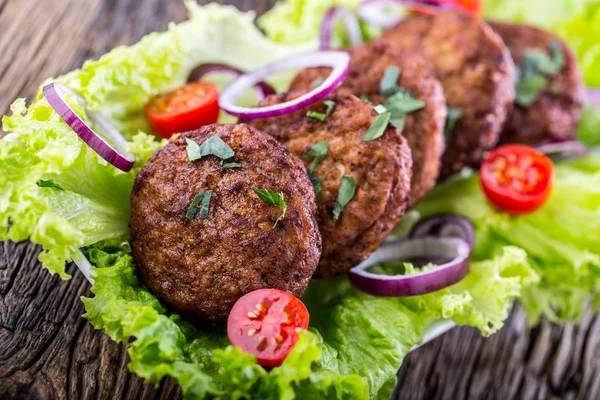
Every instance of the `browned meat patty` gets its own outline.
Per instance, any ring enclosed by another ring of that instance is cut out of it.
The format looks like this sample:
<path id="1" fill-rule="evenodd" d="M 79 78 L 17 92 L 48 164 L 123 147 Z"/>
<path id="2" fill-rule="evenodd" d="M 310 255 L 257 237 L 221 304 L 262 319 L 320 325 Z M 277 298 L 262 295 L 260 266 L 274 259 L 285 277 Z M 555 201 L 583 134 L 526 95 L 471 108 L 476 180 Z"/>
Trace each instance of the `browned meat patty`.
<path id="1" fill-rule="evenodd" d="M 407 140 L 412 153 L 413 165 L 413 173 L 409 207 L 413 206 L 430 190 L 434 187 L 439 174 L 440 160 L 444 147 L 444 138 L 443 133 L 447 110 L 442 86 L 434 75 L 424 64 L 419 56 L 385 43 L 367 44 L 349 50 L 351 60 L 349 72 L 342 86 L 351 91 L 357 96 L 366 96 L 374 105 L 386 103 L 386 97 L 380 93 L 380 82 L 389 68 L 396 67 L 401 71 L 397 84 L 410 92 L 413 96 L 426 104 L 424 108 L 408 113 L 402 134 Z M 291 83 L 290 90 L 311 90 L 314 86 L 314 82 L 326 78 L 330 71 L 330 68 L 312 68 L 300 72 Z"/>
<path id="2" fill-rule="evenodd" d="M 154 155 L 136 177 L 132 198 L 132 214 L 130 223 L 133 256 L 142 279 L 149 289 L 176 312 L 199 323 L 212 324 L 224 322 L 235 302 L 246 293 L 263 288 L 276 288 L 301 297 L 320 259 L 321 241 L 316 220 L 316 203 L 312 185 L 301 161 L 273 138 L 246 125 L 210 125 L 174 138 Z M 241 168 L 225 168 L 216 156 L 210 155 L 193 162 L 188 159 L 185 138 L 200 144 L 213 135 L 220 138 L 236 153 L 232 161 L 242 164 Z M 287 209 L 286 216 L 273 227 L 281 212 L 280 206 L 264 204 L 251 188 L 266 189 L 283 194 Z M 212 190 L 207 218 L 188 218 L 186 214 L 197 193 Z"/>
<path id="3" fill-rule="evenodd" d="M 533 103 L 528 106 L 516 104 L 505 125 L 502 133 L 501 142 L 508 143 L 521 143 L 534 145 L 547 140 L 574 138 L 581 116 L 581 111 L 584 100 L 584 86 L 582 76 L 577 63 L 576 57 L 570 48 L 554 34 L 530 26 L 491 22 L 491 26 L 502 38 L 508 47 L 516 64 L 522 67 L 526 51 L 533 49 L 542 51 L 551 56 L 550 48 L 553 41 L 559 42 L 564 58 L 564 66 L 557 75 L 547 77 L 547 83 Z"/>
<path id="4" fill-rule="evenodd" d="M 345 90 L 338 90 L 326 99 L 335 103 L 335 111 L 323 122 L 309 117 L 306 110 L 280 117 L 251 122 L 253 126 L 273 136 L 286 145 L 291 152 L 298 156 L 307 156 L 313 145 L 328 140 L 328 152 L 312 172 L 322 181 L 322 190 L 317 194 L 318 221 L 323 241 L 323 251 L 316 275 L 328 278 L 343 273 L 364 260 L 377 248 L 403 215 L 410 194 L 411 164 L 410 148 L 394 127 L 388 125 L 380 138 L 365 142 L 361 140 L 377 116 L 370 106 Z M 355 195 L 343 209 L 337 222 L 332 216 L 343 176 L 352 177 L 356 183 Z M 302 92 L 267 97 L 261 106 L 277 104 L 298 97 Z M 325 113 L 327 106 L 323 103 L 318 103 L 310 107 L 310 111 Z M 313 158 L 306 158 L 305 167 L 310 168 Z"/>
<path id="5" fill-rule="evenodd" d="M 467 166 L 474 166 L 478 164 L 484 152 L 496 145 L 503 125 L 514 100 L 514 64 L 506 46 L 502 40 L 486 23 L 460 12 L 454 11 L 444 11 L 431 15 L 415 15 L 403 20 L 396 26 L 386 31 L 378 41 L 392 44 L 417 52 L 432 66 L 443 86 L 448 108 L 461 108 L 462 116 L 457 122 L 447 141 L 446 150 L 443 155 L 441 176 L 446 177 Z"/>

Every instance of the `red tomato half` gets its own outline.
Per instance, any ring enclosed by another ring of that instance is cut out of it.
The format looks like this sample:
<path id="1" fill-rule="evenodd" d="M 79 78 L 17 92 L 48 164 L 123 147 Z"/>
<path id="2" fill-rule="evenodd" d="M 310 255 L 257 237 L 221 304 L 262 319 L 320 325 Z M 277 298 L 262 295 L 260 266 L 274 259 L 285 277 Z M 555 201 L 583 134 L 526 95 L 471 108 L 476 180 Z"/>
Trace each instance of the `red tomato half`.
<path id="1" fill-rule="evenodd" d="M 486 156 L 480 168 L 480 179 L 484 192 L 491 203 L 501 210 L 514 214 L 524 214 L 532 212 L 541 207 L 547 200 L 551 192 L 554 181 L 554 165 L 548 157 L 539 151 L 530 147 L 522 145 L 505 145 L 494 150 Z"/>
<path id="2" fill-rule="evenodd" d="M 459 5 L 466 11 L 470 14 L 476 17 L 480 17 L 482 14 L 484 6 L 484 0 L 443 0 L 453 2 Z"/>
<path id="3" fill-rule="evenodd" d="M 227 331 L 229 339 L 233 345 L 240 348 L 243 352 L 255 356 L 259 364 L 266 367 L 272 367 L 279 366 L 288 355 L 294 347 L 298 340 L 298 329 L 307 329 L 309 322 L 309 314 L 304 304 L 291 294 L 275 289 L 261 289 L 247 294 L 238 300 L 228 316 Z"/>
<path id="4" fill-rule="evenodd" d="M 219 112 L 218 99 L 219 95 L 217 87 L 213 83 L 201 81 L 199 82 L 193 82 L 181 88 L 158 96 L 153 99 L 146 105 L 145 110 L 148 119 L 154 131 L 161 136 L 167 138 L 177 133 L 194 130 L 206 125 L 212 124 L 218 121 Z"/>

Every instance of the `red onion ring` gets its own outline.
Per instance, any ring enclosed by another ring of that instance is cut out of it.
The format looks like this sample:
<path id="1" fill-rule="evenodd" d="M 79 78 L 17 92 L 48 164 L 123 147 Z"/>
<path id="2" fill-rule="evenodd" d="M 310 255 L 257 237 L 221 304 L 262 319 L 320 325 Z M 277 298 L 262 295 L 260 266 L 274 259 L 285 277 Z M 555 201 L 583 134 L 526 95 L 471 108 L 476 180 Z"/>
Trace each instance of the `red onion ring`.
<path id="1" fill-rule="evenodd" d="M 589 153 L 589 149 L 583 142 L 576 140 L 556 140 L 558 141 L 547 142 L 540 145 L 535 148 L 548 156 L 558 156 L 566 158 L 575 157 L 583 157 Z"/>
<path id="2" fill-rule="evenodd" d="M 87 109 L 87 102 L 78 94 L 62 83 L 55 82 L 47 85 L 43 88 L 43 92 L 44 96 L 50 105 L 79 137 L 102 158 L 117 168 L 125 172 L 129 171 L 133 166 L 135 161 L 135 157 L 126 151 L 127 142 L 123 135 L 113 126 L 108 119 L 99 113 Z M 114 148 L 109 144 L 88 125 L 61 97 L 67 94 L 71 95 L 76 100 L 78 104 L 85 108 L 87 117 L 109 138 L 116 148 Z"/>
<path id="3" fill-rule="evenodd" d="M 410 9 L 416 7 L 423 9 L 423 8 L 434 11 L 442 9 L 455 9 L 464 10 L 463 6 L 452 1 L 436 0 L 366 0 L 358 7 L 357 12 L 361 19 L 368 23 L 386 28 L 390 28 L 396 25 L 402 18 L 386 12 L 382 7 L 392 5 L 402 6 Z"/>
<path id="4" fill-rule="evenodd" d="M 427 237 L 404 240 L 397 242 L 392 245 L 384 245 L 367 260 L 349 271 L 349 278 L 352 286 L 356 289 L 372 295 L 387 297 L 400 297 L 422 295 L 446 288 L 460 281 L 468 274 L 470 267 L 470 255 L 471 249 L 465 240 L 454 238 L 440 238 Z M 375 274 L 366 271 L 370 266 L 382 262 L 398 260 L 406 260 L 427 257 L 452 259 L 433 270 L 411 275 L 398 275 L 394 276 Z"/>
<path id="5" fill-rule="evenodd" d="M 459 238 L 468 243 L 470 248 L 473 248 L 475 240 L 475 230 L 471 221 L 465 217 L 453 214 L 438 214 L 423 219 L 416 223 L 409 234 L 409 238 L 436 237 L 450 237 Z"/>
<path id="6" fill-rule="evenodd" d="M 358 45 L 363 42 L 361 29 L 358 21 L 355 15 L 347 8 L 342 6 L 330 8 L 324 15 L 320 28 L 320 50 L 323 51 L 331 49 L 331 40 L 334 30 L 339 19 L 342 19 L 349 39 L 352 46 Z"/>
<path id="7" fill-rule="evenodd" d="M 223 90 L 219 99 L 219 107 L 230 114 L 247 120 L 269 118 L 289 114 L 304 109 L 317 102 L 322 100 L 341 85 L 347 74 L 350 57 L 346 52 L 338 51 L 326 51 L 300 55 L 268 65 L 242 75 Z M 333 69 L 328 78 L 313 90 L 291 101 L 275 105 L 256 108 L 248 108 L 235 105 L 235 101 L 246 90 L 254 86 L 259 82 L 274 74 L 292 69 L 303 69 L 313 67 L 329 67 Z"/>
<path id="8" fill-rule="evenodd" d="M 593 108 L 600 110 L 600 89 L 597 88 L 587 87 L 585 89 L 586 105 Z"/>
<path id="9" fill-rule="evenodd" d="M 204 77 L 213 73 L 228 73 L 237 77 L 244 74 L 244 72 L 237 68 L 226 64 L 216 63 L 206 63 L 208 64 L 203 64 L 195 68 L 190 74 L 188 78 L 188 82 L 199 81 L 203 79 Z M 269 84 L 263 81 L 261 81 L 254 86 L 256 91 L 257 99 L 260 102 L 266 97 L 277 93 L 275 89 Z"/>

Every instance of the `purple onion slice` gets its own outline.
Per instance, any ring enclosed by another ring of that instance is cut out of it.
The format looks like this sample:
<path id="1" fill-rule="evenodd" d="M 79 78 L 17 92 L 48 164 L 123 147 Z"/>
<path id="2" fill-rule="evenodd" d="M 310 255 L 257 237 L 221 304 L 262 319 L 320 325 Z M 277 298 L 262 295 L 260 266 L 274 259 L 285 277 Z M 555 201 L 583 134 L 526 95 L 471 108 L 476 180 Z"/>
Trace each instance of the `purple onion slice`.
<path id="1" fill-rule="evenodd" d="M 416 223 L 409 234 L 409 238 L 436 237 L 450 237 L 462 239 L 469 244 L 470 248 L 473 248 L 475 240 L 475 230 L 471 221 L 465 217 L 453 214 L 438 214 L 423 219 Z"/>
<path id="2" fill-rule="evenodd" d="M 471 248 L 465 240 L 454 238 L 442 238 L 426 237 L 399 241 L 392 244 L 387 244 L 383 246 L 364 262 L 349 271 L 349 278 L 352 286 L 356 289 L 375 296 L 392 297 L 402 297 L 422 295 L 443 289 L 459 282 L 468 274 L 470 267 L 470 256 Z M 451 260 L 438 266 L 434 269 L 411 275 L 384 275 L 368 272 L 368 268 L 381 262 L 410 260 L 417 258 L 442 258 Z"/>
<path id="3" fill-rule="evenodd" d="M 126 150 L 127 142 L 123 135 L 115 128 L 109 120 L 100 113 L 87 109 L 87 103 L 79 94 L 72 90 L 62 83 L 55 82 L 47 85 L 42 90 L 45 98 L 51 106 L 71 129 L 91 148 L 101 157 L 117 168 L 125 172 L 129 171 L 133 166 L 136 158 Z M 86 123 L 62 98 L 67 95 L 71 96 L 80 106 L 85 107 L 85 112 L 88 117 L 105 135 L 114 145 L 114 147 L 109 144 Z"/>
<path id="4" fill-rule="evenodd" d="M 231 74 L 237 77 L 244 74 L 244 72 L 237 68 L 226 64 L 218 63 L 206 63 L 208 64 L 203 64 L 195 68 L 190 74 L 188 78 L 188 82 L 200 81 L 212 73 L 226 73 Z M 261 81 L 255 85 L 257 100 L 260 102 L 266 97 L 277 93 L 273 87 L 264 81 Z"/>
<path id="5" fill-rule="evenodd" d="M 317 102 L 322 100 L 342 84 L 348 72 L 350 57 L 346 52 L 338 51 L 324 51 L 295 56 L 260 68 L 242 75 L 224 89 L 219 97 L 219 106 L 229 114 L 248 120 L 270 118 L 289 114 L 304 109 Z M 293 100 L 279 104 L 264 107 L 252 108 L 237 106 L 236 101 L 245 91 L 274 74 L 289 70 L 310 68 L 312 67 L 329 67 L 333 69 L 329 76 L 317 87 L 309 92 Z"/>
<path id="6" fill-rule="evenodd" d="M 320 29 L 320 51 L 330 50 L 331 46 L 331 39 L 333 35 L 333 30 L 335 29 L 337 22 L 341 19 L 345 27 L 348 38 L 352 46 L 358 45 L 363 42 L 362 34 L 358 20 L 352 11 L 351 12 L 348 8 L 341 6 L 331 8 L 324 14 Z"/>

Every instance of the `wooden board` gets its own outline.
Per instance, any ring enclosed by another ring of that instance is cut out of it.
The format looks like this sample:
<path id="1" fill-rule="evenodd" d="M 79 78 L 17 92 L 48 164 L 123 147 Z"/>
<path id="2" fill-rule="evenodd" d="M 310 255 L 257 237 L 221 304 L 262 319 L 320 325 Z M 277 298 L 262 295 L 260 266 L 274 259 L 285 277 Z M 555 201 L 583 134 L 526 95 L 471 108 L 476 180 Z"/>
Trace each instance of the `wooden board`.
<path id="1" fill-rule="evenodd" d="M 94 331 L 89 323 L 80 317 L 84 311 L 79 296 L 89 295 L 89 283 L 71 266 L 69 270 L 75 277 L 70 281 L 62 281 L 42 270 L 37 260 L 38 247 L 30 244 L 2 243 L 0 247 L 0 399 L 117 399 L 176 399 L 181 396 L 178 387 L 167 380 L 158 388 L 146 385 L 137 377 L 127 372 L 127 354 L 123 345 L 117 345 L 101 332 Z M 567 325 L 563 328 L 546 323 L 532 330 L 527 328 L 523 312 L 517 309 L 501 333 L 489 339 L 482 338 L 471 328 L 456 329 L 410 354 L 404 362 L 399 374 L 397 399 L 600 399 L 600 319 L 587 316 L 579 327 Z M 168 21 L 183 21 L 186 15 L 182 0 L 0 0 L 0 113 L 7 113 L 10 102 L 18 96 L 32 96 L 44 78 L 61 74 L 78 67 L 87 59 L 97 57 L 117 45 L 133 43 L 149 32 L 166 28 Z M 274 0 L 241 0 L 225 2 L 261 12 L 273 5 Z"/>

